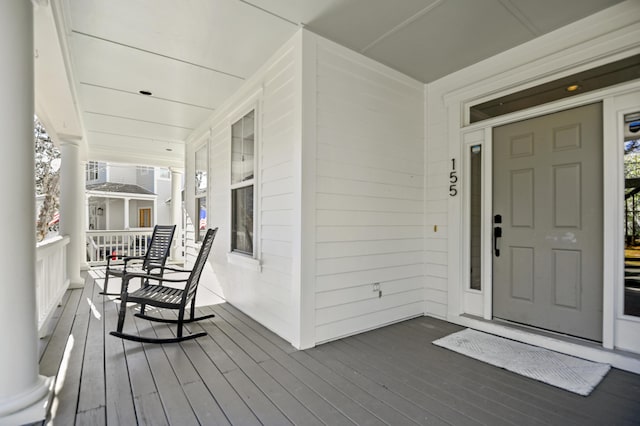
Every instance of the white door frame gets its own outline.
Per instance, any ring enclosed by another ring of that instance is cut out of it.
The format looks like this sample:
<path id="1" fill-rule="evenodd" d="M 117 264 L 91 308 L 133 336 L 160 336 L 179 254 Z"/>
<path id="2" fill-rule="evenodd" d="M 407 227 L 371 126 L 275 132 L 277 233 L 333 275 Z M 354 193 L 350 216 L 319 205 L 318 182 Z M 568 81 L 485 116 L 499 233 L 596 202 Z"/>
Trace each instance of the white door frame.
<path id="1" fill-rule="evenodd" d="M 623 285 L 623 234 L 617 230 L 622 229 L 622 215 L 621 210 L 624 184 L 622 174 L 622 115 L 638 109 L 637 105 L 617 106 L 617 101 L 632 92 L 640 91 L 640 82 L 637 81 L 585 94 L 484 121 L 456 129 L 457 150 L 454 143 L 450 152 L 450 156 L 460 158 L 459 163 L 464 164 L 459 192 L 462 196 L 460 200 L 450 199 L 450 213 L 451 225 L 458 223 L 461 231 L 458 236 L 452 235 L 451 247 L 459 246 L 459 250 L 450 250 L 450 287 L 448 320 L 477 328 L 489 328 L 496 331 L 496 324 L 488 325 L 479 319 L 492 320 L 492 199 L 492 131 L 494 127 L 596 102 L 603 102 L 603 127 L 604 131 L 603 152 L 604 189 L 603 200 L 604 241 L 603 253 L 603 347 L 607 349 L 622 348 L 640 353 L 640 348 L 629 347 L 631 335 L 640 333 L 640 318 L 622 316 Z M 483 258 L 482 290 L 478 292 L 467 289 L 469 278 L 469 191 L 464 190 L 468 188 L 469 146 L 478 144 L 483 145 L 482 180 L 483 201 L 482 206 L 482 236 Z M 516 333 L 517 339 L 526 341 L 537 340 L 531 333 Z M 461 113 L 459 108 L 449 107 L 450 116 Z M 636 362 L 634 368 L 640 369 L 640 362 Z M 498 326 L 499 330 L 505 331 L 503 327 Z M 455 214 L 455 208 L 461 213 Z"/>
<path id="2" fill-rule="evenodd" d="M 627 113 L 640 111 L 640 83 L 634 90 L 630 90 L 626 93 L 606 98 L 604 102 L 604 118 L 605 148 L 603 153 L 605 166 L 604 173 L 604 181 L 605 225 L 611 228 L 607 231 L 611 238 L 604 241 L 605 258 L 605 278 L 610 277 L 609 284 L 605 290 L 605 309 L 602 314 L 606 313 L 611 317 L 612 337 L 611 346 L 604 346 L 611 349 L 615 348 L 640 353 L 640 317 L 624 315 L 624 288 L 621 284 L 624 280 L 624 237 L 622 231 L 624 225 L 623 216 L 624 190 L 625 186 L 623 164 L 624 153 L 623 148 L 624 129 L 623 118 Z"/>

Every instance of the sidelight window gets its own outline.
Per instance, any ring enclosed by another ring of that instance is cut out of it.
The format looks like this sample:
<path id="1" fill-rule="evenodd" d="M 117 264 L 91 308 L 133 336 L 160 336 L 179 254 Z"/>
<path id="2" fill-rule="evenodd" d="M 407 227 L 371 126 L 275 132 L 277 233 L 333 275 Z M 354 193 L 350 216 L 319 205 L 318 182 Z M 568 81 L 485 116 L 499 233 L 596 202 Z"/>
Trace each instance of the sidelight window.
<path id="1" fill-rule="evenodd" d="M 470 289 L 477 290 L 481 290 L 482 265 L 481 258 L 481 230 L 482 224 L 481 220 L 482 200 L 482 145 L 474 145 L 470 147 L 470 248 Z"/>

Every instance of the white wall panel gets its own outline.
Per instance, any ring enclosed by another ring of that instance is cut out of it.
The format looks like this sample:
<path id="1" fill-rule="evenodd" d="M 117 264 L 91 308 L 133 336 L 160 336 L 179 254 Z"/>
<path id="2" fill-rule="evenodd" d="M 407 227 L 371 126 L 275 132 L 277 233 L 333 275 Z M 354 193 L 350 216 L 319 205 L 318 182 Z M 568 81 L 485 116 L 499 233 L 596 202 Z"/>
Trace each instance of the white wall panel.
<path id="1" fill-rule="evenodd" d="M 253 77 L 192 136 L 187 157 L 192 156 L 203 137 L 209 140 L 209 224 L 221 227 L 212 256 L 216 278 L 227 300 L 292 343 L 304 346 L 358 332 L 421 314 L 424 310 L 424 193 L 424 97 L 422 84 L 311 33 L 302 31 Z M 257 212 L 260 270 L 252 270 L 227 262 L 230 244 L 230 134 L 229 127 L 251 104 L 250 98 L 258 105 L 258 129 Z M 194 214 L 193 184 L 189 184 L 187 199 L 190 213 Z M 193 172 L 193 164 L 188 160 L 187 181 Z M 382 294 L 373 291 L 373 283 L 379 283 Z M 433 214 L 442 214 L 439 207 Z"/>
<path id="2" fill-rule="evenodd" d="M 424 234 L 424 226 L 387 226 L 365 227 L 357 226 L 353 227 L 327 226 L 318 226 L 316 237 L 318 243 L 327 242 L 341 242 L 364 241 L 407 239 L 421 238 Z M 444 242 L 446 248 L 446 240 L 440 240 Z"/>
<path id="3" fill-rule="evenodd" d="M 417 316 L 422 315 L 424 303 L 421 297 L 418 302 L 391 307 L 381 307 L 380 310 L 373 310 L 366 314 L 353 318 L 349 318 L 321 325 L 316 328 L 316 340 L 319 343 L 354 334 L 369 330 L 398 321 L 398 319 L 405 319 Z"/>
<path id="4" fill-rule="evenodd" d="M 254 76 L 195 132 L 188 147 L 187 157 L 192 156 L 198 142 L 205 138 L 209 144 L 209 165 L 208 216 L 209 227 L 220 227 L 210 259 L 225 299 L 287 340 L 293 342 L 297 327 L 294 323 L 294 312 L 297 307 L 293 295 L 293 250 L 292 243 L 294 202 L 295 198 L 293 153 L 296 142 L 294 129 L 298 105 L 300 75 L 296 73 L 296 61 L 299 54 L 299 45 L 294 37 Z M 254 219 L 258 227 L 254 239 L 261 270 L 256 270 L 228 262 L 230 247 L 230 147 L 231 125 L 253 107 L 257 107 L 257 154 L 259 158 L 254 191 L 257 197 L 254 214 Z M 187 205 L 195 203 L 192 186 L 187 187 Z M 193 167 L 188 160 L 186 175 L 187 182 L 193 179 Z M 196 209 L 188 209 L 193 216 Z"/>

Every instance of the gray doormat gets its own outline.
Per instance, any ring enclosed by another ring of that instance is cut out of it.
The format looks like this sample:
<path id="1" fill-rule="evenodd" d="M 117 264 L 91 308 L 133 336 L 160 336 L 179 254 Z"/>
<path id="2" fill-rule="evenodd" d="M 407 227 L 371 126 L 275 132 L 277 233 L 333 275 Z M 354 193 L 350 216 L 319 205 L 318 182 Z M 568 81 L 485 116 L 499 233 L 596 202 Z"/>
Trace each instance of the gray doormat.
<path id="1" fill-rule="evenodd" d="M 432 342 L 434 344 L 507 370 L 581 395 L 587 396 L 604 377 L 610 369 L 610 365 L 593 362 L 541 348 L 470 329 L 465 329 Z"/>

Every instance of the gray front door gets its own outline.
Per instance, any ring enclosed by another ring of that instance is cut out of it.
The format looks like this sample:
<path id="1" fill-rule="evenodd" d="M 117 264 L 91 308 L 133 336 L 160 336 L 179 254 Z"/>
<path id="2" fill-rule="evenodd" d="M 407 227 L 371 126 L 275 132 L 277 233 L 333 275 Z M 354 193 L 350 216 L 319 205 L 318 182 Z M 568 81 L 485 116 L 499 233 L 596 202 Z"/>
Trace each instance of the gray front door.
<path id="1" fill-rule="evenodd" d="M 603 236 L 602 211 L 602 105 L 598 103 L 498 127 L 493 130 L 493 200 L 494 228 L 502 228 L 501 238 L 494 231 L 493 278 L 493 313 L 495 317 L 562 333 L 598 341 L 602 341 L 602 240 Z"/>

